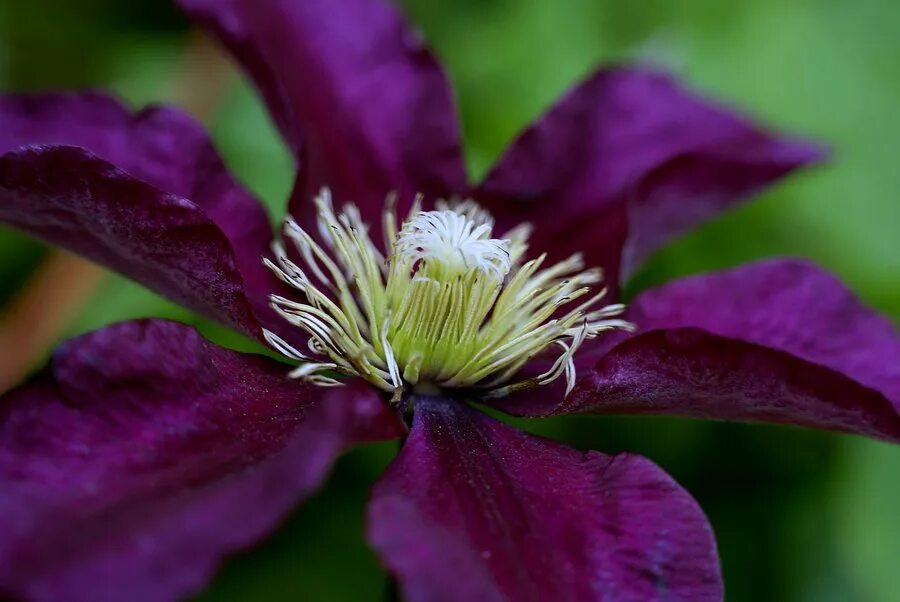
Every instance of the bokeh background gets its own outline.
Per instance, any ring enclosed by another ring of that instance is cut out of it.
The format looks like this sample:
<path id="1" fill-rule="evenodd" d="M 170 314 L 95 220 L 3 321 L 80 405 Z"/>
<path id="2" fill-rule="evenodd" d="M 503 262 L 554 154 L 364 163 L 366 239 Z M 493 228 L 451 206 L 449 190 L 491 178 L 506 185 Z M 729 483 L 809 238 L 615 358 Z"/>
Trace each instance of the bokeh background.
<path id="1" fill-rule="evenodd" d="M 776 127 L 824 140 L 835 151 L 831 164 L 790 178 L 741 209 L 717 219 L 656 254 L 628 287 L 630 292 L 689 273 L 721 268 L 768 255 L 807 256 L 839 274 L 868 302 L 897 322 L 900 318 L 900 3 L 890 0 L 704 0 L 623 2 L 615 0 L 457 0 L 450 2 L 406 0 L 402 3 L 448 67 L 460 101 L 470 173 L 477 179 L 516 132 L 601 61 L 641 60 L 676 72 L 691 85 Z M 718 536 L 729 601 L 900 601 L 900 449 L 858 438 L 784 428 L 648 418 L 577 418 L 521 423 L 523 427 L 587 448 L 611 452 L 629 449 L 654 459 L 695 495 L 711 519 Z M 291 162 L 250 88 L 211 44 L 191 31 L 184 19 L 163 0 L 0 0 L 0 86 L 13 90 L 108 87 L 138 106 L 161 101 L 181 103 L 208 123 L 227 162 L 266 203 L 277 220 L 291 185 Z M 297 511 L 266 544 L 228 561 L 203 600 L 380 600 L 386 580 L 362 539 L 362 510 L 368 488 L 395 451 L 391 444 L 356 450 L 340 461 L 326 489 Z M 47 342 L 126 318 L 163 315 L 195 324 L 216 341 L 243 348 L 251 346 L 129 282 L 54 253 L 16 233 L 0 227 L 0 369 L 29 346 L 22 333 L 40 339 L 33 361 L 43 361 Z"/>

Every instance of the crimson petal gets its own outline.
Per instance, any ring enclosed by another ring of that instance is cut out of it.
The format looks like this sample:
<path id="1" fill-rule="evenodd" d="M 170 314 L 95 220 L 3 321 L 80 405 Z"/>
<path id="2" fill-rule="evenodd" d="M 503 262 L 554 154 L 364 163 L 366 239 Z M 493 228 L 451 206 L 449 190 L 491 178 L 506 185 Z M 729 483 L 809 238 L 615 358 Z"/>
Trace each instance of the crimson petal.
<path id="1" fill-rule="evenodd" d="M 609 282 L 614 285 L 653 250 L 677 234 L 745 199 L 749 194 L 801 166 L 821 158 L 823 152 L 809 143 L 777 137 L 689 92 L 664 75 L 638 69 L 616 68 L 601 70 L 571 91 L 514 142 L 474 194 L 489 207 L 501 225 L 509 226 L 528 220 L 537 226 L 532 248 L 552 251 L 558 258 L 577 251 L 583 252 L 589 264 L 604 267 Z"/>
<path id="2" fill-rule="evenodd" d="M 368 514 L 368 538 L 390 570 L 396 574 L 405 596 L 412 602 L 427 600 L 680 600 L 692 602 L 722 600 L 722 587 L 714 539 L 706 519 L 694 500 L 661 470 L 646 459 L 630 455 L 609 456 L 595 452 L 582 453 L 556 443 L 519 432 L 475 410 L 447 399 L 417 398 L 413 428 L 399 456 L 375 487 Z"/>
<path id="3" fill-rule="evenodd" d="M 0 398 L 0 593 L 18 599 L 86 601 L 109 600 L 153 601 L 178 599 L 204 586 L 225 554 L 250 545 L 268 533 L 303 498 L 320 485 L 335 457 L 351 442 L 394 437 L 400 432 L 396 419 L 368 389 L 337 390 L 333 396 L 284 378 L 284 366 L 262 357 L 235 353 L 207 342 L 189 327 L 172 322 L 153 320 L 118 324 L 68 342 L 58 349 L 50 366 L 29 383 Z"/>
<path id="4" fill-rule="evenodd" d="M 716 274 L 686 278 L 642 294 L 633 302 L 630 317 L 644 333 L 618 345 L 599 362 L 558 411 L 577 411 L 675 414 L 719 419 L 765 421 L 792 424 L 864 434 L 900 442 L 900 338 L 891 323 L 860 303 L 837 279 L 806 262 L 795 260 L 768 260 Z"/>
<path id="5" fill-rule="evenodd" d="M 298 160 L 301 170 L 290 212 L 301 221 L 312 217 L 310 198 L 323 185 L 331 186 L 337 199 L 357 201 L 367 221 L 377 225 L 386 194 L 395 189 L 405 199 L 417 191 L 433 196 L 464 191 L 465 181 L 457 119 L 449 84 L 437 61 L 391 3 L 380 0 L 274 0 L 262 3 L 251 0 L 177 0 L 190 16 L 211 30 L 227 45 L 257 84 L 275 120 Z"/>
<path id="6" fill-rule="evenodd" d="M 61 145 L 82 147 L 133 176 L 169 193 L 190 199 L 227 237 L 250 298 L 258 314 L 268 315 L 266 295 L 278 289 L 277 280 L 261 265 L 260 257 L 266 253 L 273 234 L 264 207 L 233 179 L 217 153 L 202 125 L 186 114 L 172 107 L 156 106 L 134 113 L 113 97 L 99 92 L 68 92 L 63 93 L 13 94 L 0 96 L 0 154 L 27 145 Z"/>

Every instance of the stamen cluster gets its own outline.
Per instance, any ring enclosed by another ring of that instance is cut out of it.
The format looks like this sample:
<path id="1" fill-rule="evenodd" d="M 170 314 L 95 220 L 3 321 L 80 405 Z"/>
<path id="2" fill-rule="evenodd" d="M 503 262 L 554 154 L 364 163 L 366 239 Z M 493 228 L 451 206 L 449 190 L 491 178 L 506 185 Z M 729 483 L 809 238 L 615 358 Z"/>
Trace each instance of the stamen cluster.
<path id="1" fill-rule="evenodd" d="M 625 308 L 620 304 L 597 307 L 606 290 L 590 293 L 602 280 L 598 269 L 585 269 L 579 255 L 544 268 L 546 254 L 521 264 L 530 228 L 524 225 L 509 231 L 503 239 L 492 238 L 493 221 L 488 213 L 470 201 L 451 205 L 440 202 L 436 211 L 421 211 L 419 198 L 399 229 L 393 200 L 389 198 L 383 217 L 385 257 L 373 242 L 356 206 L 348 204 L 336 215 L 329 190 L 324 189 L 316 199 L 321 244 L 289 217 L 285 223 L 284 237 L 294 245 L 305 268 L 290 259 L 281 243 L 273 243 L 274 261 L 265 261 L 277 276 L 304 295 L 301 301 L 273 295 L 270 303 L 280 315 L 309 334 L 310 357 L 267 330 L 265 334 L 270 344 L 283 354 L 302 363 L 290 375 L 328 387 L 342 384 L 336 375 L 357 375 L 399 399 L 404 390 L 469 389 L 484 397 L 501 396 L 520 389 L 546 384 L 565 374 L 569 391 L 576 380 L 573 356 L 584 341 L 610 329 L 631 329 L 630 323 L 616 318 Z M 548 370 L 537 376 L 513 382 L 515 376 L 529 360 L 553 346 L 561 351 Z"/>

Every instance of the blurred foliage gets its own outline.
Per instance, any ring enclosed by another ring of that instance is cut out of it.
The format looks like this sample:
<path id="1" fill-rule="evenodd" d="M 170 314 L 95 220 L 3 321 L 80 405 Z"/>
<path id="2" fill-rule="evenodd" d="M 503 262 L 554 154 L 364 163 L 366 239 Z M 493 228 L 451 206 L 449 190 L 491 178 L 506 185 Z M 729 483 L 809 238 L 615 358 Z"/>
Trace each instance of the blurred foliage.
<path id="1" fill-rule="evenodd" d="M 632 281 L 630 292 L 688 273 L 721 268 L 768 255 L 792 254 L 809 257 L 840 274 L 864 299 L 897 321 L 900 316 L 900 201 L 900 171 L 894 164 L 900 154 L 900 5 L 892 0 L 707 0 L 622 2 L 611 0 L 459 0 L 442 3 L 410 0 L 402 2 L 445 62 L 458 92 L 471 175 L 482 175 L 517 131 L 602 60 L 639 60 L 669 68 L 700 89 L 776 127 L 822 139 L 835 150 L 832 164 L 789 179 L 750 204 L 710 223 L 659 252 Z M 570 418 L 516 424 L 583 448 L 641 453 L 657 461 L 697 497 L 717 531 L 730 601 L 900 601 L 900 512 L 900 455 L 896 448 L 862 439 L 784 428 L 653 418 Z M 172 88 L 185 44 L 187 24 L 164 0 L 0 1 L 0 84 L 10 89 L 108 87 L 137 105 L 177 98 Z M 266 543 L 229 561 L 203 600 L 379 600 L 385 588 L 384 576 L 362 540 L 363 508 L 368 488 L 393 455 L 393 445 L 358 449 L 340 461 L 328 487 L 303 507 Z M 252 91 L 242 83 L 226 98 L 209 125 L 228 162 L 278 218 L 291 184 L 290 161 Z M 116 276 L 105 284 L 71 332 L 88 330 L 116 320 L 152 315 L 190 321 L 219 342 L 243 348 L 253 346 Z M 0 300 L 8 300 L 40 259 L 43 247 L 7 230 L 0 230 Z"/>

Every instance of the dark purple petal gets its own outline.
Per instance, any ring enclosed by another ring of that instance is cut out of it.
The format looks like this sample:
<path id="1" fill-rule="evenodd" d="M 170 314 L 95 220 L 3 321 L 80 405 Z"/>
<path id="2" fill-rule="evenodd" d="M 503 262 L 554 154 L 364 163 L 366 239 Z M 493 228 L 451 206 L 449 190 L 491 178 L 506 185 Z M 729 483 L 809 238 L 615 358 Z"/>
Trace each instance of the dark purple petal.
<path id="1" fill-rule="evenodd" d="M 155 170 L 151 169 L 146 173 L 137 173 L 141 167 L 139 153 L 128 143 L 143 144 L 141 137 L 132 135 L 136 127 L 136 119 L 119 101 L 102 92 L 87 91 L 66 93 L 29 93 L 0 95 L 0 154 L 31 144 L 66 145 L 82 146 L 114 163 L 130 163 L 135 175 L 149 180 Z"/>
<path id="2" fill-rule="evenodd" d="M 756 262 L 718 273 L 685 278 L 646 292 L 639 296 L 631 306 L 631 317 L 643 330 L 696 326 L 716 334 L 772 347 L 844 373 L 865 385 L 880 391 L 900 403 L 900 337 L 890 322 L 866 306 L 838 279 L 810 262 L 796 259 L 775 259 Z"/>
<path id="3" fill-rule="evenodd" d="M 272 233 L 266 212 L 256 199 L 232 178 L 201 125 L 186 114 L 170 107 L 153 107 L 134 114 L 112 97 L 101 93 L 24 94 L 0 96 L 0 154 L 27 145 L 61 145 L 82 147 L 133 176 L 161 190 L 191 200 L 226 236 L 249 297 L 257 313 L 270 318 L 266 295 L 281 287 L 261 262 L 261 256 L 267 254 Z M 118 252 L 125 256 L 137 253 L 141 250 L 124 248 Z M 129 260 L 123 256 L 119 264 Z M 48 237 L 50 243 L 60 244 Z"/>
<path id="4" fill-rule="evenodd" d="M 101 92 L 80 92 L 8 94 L 0 96 L 0 154 L 28 145 L 80 146 L 138 178 L 166 191 L 187 197 L 208 178 L 218 179 L 225 170 L 201 124 L 186 114 L 172 107 L 156 106 L 134 113 L 114 97 Z M 217 199 L 209 198 L 214 206 Z"/>
<path id="5" fill-rule="evenodd" d="M 377 225 L 386 194 L 395 189 L 404 199 L 417 192 L 440 196 L 465 190 L 458 124 L 450 88 L 441 68 L 422 41 L 388 2 L 380 0 L 274 0 L 262 3 L 251 0 L 177 0 L 195 20 L 212 30 L 232 51 L 257 84 L 275 120 L 298 159 L 301 170 L 291 211 L 299 219 L 308 219 L 311 211 L 310 197 L 323 185 L 331 186 L 338 201 L 353 200 L 360 204 L 365 217 Z"/>
<path id="6" fill-rule="evenodd" d="M 0 398 L 0 592 L 15 599 L 84 601 L 117 600 L 147 601 L 179 599 L 205 585 L 225 554 L 251 545 L 272 530 L 299 501 L 320 485 L 334 459 L 347 445 L 357 441 L 388 438 L 398 434 L 396 419 L 374 395 L 358 389 L 329 394 L 284 378 L 284 366 L 265 358 L 232 352 L 205 341 L 191 328 L 164 320 L 122 323 L 68 342 L 58 349 L 50 366 L 27 385 Z"/>
<path id="7" fill-rule="evenodd" d="M 78 147 L 27 147 L 0 156 L 0 221 L 114 269 L 198 312 L 255 337 L 260 336 L 259 322 L 247 297 L 245 285 L 228 239 L 197 205 L 181 197 L 166 193 L 130 176 L 109 163 Z"/>
<path id="8" fill-rule="evenodd" d="M 770 260 L 715 274 L 686 278 L 642 294 L 635 300 L 629 316 L 643 333 L 618 345 L 604 357 L 558 411 L 577 411 L 675 414 L 719 419 L 768 421 L 858 433 L 900 442 L 900 338 L 892 324 L 863 305 L 837 279 L 808 263 L 794 260 Z"/>
<path id="9" fill-rule="evenodd" d="M 699 506 L 670 477 L 646 459 L 630 455 L 609 456 L 595 452 L 582 453 L 556 443 L 519 432 L 479 412 L 447 399 L 421 398 L 416 401 L 414 426 L 401 452 L 374 489 L 368 516 L 368 538 L 389 569 L 397 575 L 404 594 L 410 601 L 527 600 L 636 600 L 703 601 L 722 600 L 722 586 L 713 534 Z"/>
<path id="10" fill-rule="evenodd" d="M 493 211 L 501 225 L 510 226 L 525 220 L 537 226 L 532 248 L 560 257 L 581 250 L 590 264 L 602 266 L 614 286 L 656 247 L 683 231 L 746 198 L 750 194 L 796 168 L 821 158 L 821 151 L 808 143 L 777 137 L 687 91 L 666 76 L 636 69 L 619 68 L 602 70 L 574 89 L 516 140 L 474 194 Z"/>

